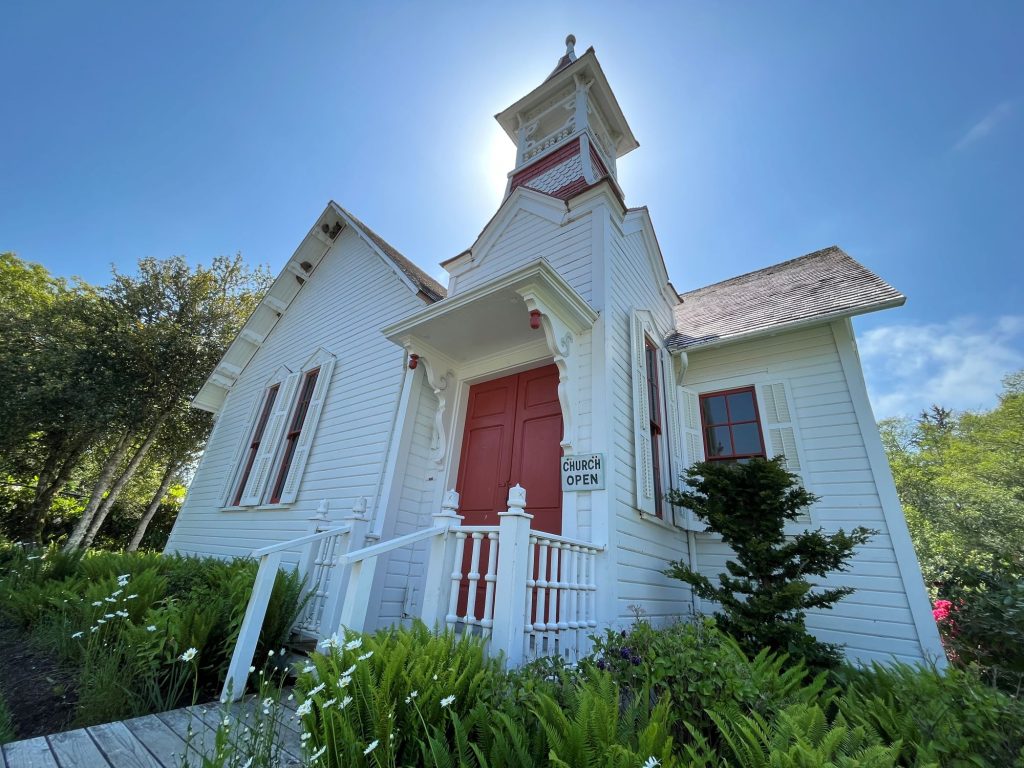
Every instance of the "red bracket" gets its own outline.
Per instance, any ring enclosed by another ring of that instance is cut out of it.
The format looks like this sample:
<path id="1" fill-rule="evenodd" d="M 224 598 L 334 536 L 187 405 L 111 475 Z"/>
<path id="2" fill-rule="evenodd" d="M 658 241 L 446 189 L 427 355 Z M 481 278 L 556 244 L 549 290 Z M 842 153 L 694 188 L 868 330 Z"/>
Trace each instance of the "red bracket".
<path id="1" fill-rule="evenodd" d="M 542 313 L 538 310 L 531 310 L 529 314 L 530 314 L 530 325 L 531 329 L 536 330 L 541 327 L 541 323 L 540 319 Z"/>
<path id="2" fill-rule="evenodd" d="M 418 367 L 419 355 L 415 354 L 410 354 L 409 357 L 408 367 L 410 370 L 414 370 Z"/>

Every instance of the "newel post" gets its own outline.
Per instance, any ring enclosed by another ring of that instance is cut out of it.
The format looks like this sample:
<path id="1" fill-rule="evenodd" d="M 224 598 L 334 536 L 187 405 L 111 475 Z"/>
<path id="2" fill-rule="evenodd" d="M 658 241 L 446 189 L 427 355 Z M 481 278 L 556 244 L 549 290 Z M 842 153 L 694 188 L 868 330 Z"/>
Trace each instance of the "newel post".
<path id="1" fill-rule="evenodd" d="M 450 588 L 451 576 L 454 565 L 454 550 L 447 532 L 460 526 L 463 517 L 457 514 L 459 505 L 459 494 L 454 490 L 449 490 L 445 495 L 440 512 L 432 513 L 432 524 L 434 528 L 443 528 L 445 533 L 437 535 L 431 539 L 427 565 L 424 596 L 421 611 L 421 619 L 430 629 L 442 629 L 448 605 L 448 591 L 446 587 Z"/>
<path id="2" fill-rule="evenodd" d="M 342 566 L 339 570 L 336 587 L 332 585 L 332 600 L 324 623 L 326 627 L 339 628 L 343 626 L 350 630 L 364 632 L 376 567 L 376 557 L 368 563 L 360 561 L 348 566 Z M 343 554 L 349 554 L 365 547 L 370 524 L 365 497 L 358 497 L 350 513 L 342 517 L 342 522 L 351 528 L 341 548 Z"/>
<path id="3" fill-rule="evenodd" d="M 524 660 L 524 637 L 527 608 L 528 557 L 530 526 L 533 516 L 525 512 L 527 491 L 517 484 L 509 493 L 507 511 L 499 513 L 498 556 L 497 564 L 494 621 L 491 639 L 492 649 L 504 651 L 508 666 L 519 666 Z"/>

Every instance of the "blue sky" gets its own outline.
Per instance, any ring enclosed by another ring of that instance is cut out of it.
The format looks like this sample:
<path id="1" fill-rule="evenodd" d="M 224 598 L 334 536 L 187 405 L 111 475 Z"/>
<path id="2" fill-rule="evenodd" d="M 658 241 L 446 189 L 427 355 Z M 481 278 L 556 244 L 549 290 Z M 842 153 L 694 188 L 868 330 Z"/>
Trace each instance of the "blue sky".
<path id="1" fill-rule="evenodd" d="M 1006 3 L 529 3 L 84 3 L 8 2 L 0 10 L 0 247 L 65 274 L 103 282 L 112 264 L 128 270 L 138 257 L 184 254 L 196 262 L 233 251 L 279 269 L 330 198 L 348 207 L 408 256 L 438 276 L 437 262 L 467 248 L 498 204 L 514 150 L 491 117 L 545 78 L 573 32 L 580 52 L 593 44 L 641 147 L 620 162 L 620 180 L 631 205 L 649 205 L 674 284 L 683 291 L 837 243 L 911 297 L 905 307 L 855 321 L 877 416 L 912 413 L 934 401 L 959 408 L 991 406 L 1002 374 L 1024 367 L 1024 308 L 1021 304 L 1024 149 L 1024 4 Z"/>

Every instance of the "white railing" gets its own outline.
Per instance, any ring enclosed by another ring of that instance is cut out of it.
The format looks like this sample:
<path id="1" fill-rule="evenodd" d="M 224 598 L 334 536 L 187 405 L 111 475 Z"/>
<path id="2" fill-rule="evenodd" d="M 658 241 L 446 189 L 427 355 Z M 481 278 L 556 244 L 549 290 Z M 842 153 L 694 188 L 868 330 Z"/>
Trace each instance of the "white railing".
<path id="1" fill-rule="evenodd" d="M 241 697 L 283 552 L 301 551 L 299 570 L 304 579 L 304 606 L 294 628 L 299 634 L 318 639 L 346 630 L 360 632 L 367 628 L 373 584 L 381 555 L 429 541 L 421 616 L 429 628 L 447 627 L 476 632 L 487 640 L 490 651 L 503 653 L 511 667 L 540 656 L 556 655 L 573 662 L 590 652 L 590 635 L 596 627 L 596 567 L 603 546 L 531 529 L 524 488 L 518 485 L 510 490 L 507 510 L 498 514 L 499 526 L 461 526 L 458 493 L 449 490 L 439 513 L 432 515 L 433 526 L 384 542 L 364 546 L 368 524 L 362 499 L 342 526 L 329 527 L 324 504 L 309 535 L 254 551 L 260 566 L 226 678 L 223 696 Z"/>
<path id="2" fill-rule="evenodd" d="M 557 655 L 574 662 L 590 652 L 590 635 L 597 625 L 595 607 L 596 590 L 595 575 L 597 556 L 603 549 L 590 543 L 539 531 L 531 531 L 529 539 L 524 626 L 524 657 Z"/>

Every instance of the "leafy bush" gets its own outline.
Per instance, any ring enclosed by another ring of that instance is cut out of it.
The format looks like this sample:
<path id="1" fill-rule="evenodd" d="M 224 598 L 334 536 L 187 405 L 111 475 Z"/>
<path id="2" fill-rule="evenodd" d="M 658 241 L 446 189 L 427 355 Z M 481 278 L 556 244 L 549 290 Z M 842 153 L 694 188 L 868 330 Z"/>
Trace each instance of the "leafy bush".
<path id="1" fill-rule="evenodd" d="M 855 547 L 866 542 L 875 532 L 863 527 L 827 534 L 821 528 L 787 536 L 784 524 L 795 521 L 817 498 L 802 487 L 798 476 L 786 471 L 782 456 L 769 460 L 754 458 L 745 463 L 699 462 L 688 469 L 683 477 L 686 490 L 672 490 L 665 496 L 671 503 L 691 510 L 736 553 L 718 579 L 718 586 L 683 560 L 671 562 L 666 574 L 690 584 L 696 594 L 722 605 L 721 627 L 736 638 L 749 653 L 754 654 L 765 648 L 803 658 L 816 667 L 833 668 L 842 661 L 838 647 L 820 642 L 807 632 L 804 621 L 806 609 L 826 609 L 853 592 L 852 588 L 811 589 L 815 586 L 808 578 L 843 570 Z"/>
<path id="2" fill-rule="evenodd" d="M 617 633 L 610 630 L 595 642 L 595 664 L 600 670 L 608 669 L 618 681 L 631 690 L 650 690 L 656 699 L 667 696 L 678 719 L 703 727 L 710 724 L 707 712 L 727 706 L 736 706 L 747 712 L 770 716 L 789 704 L 814 702 L 825 687 L 825 675 L 812 676 L 801 661 L 791 662 L 786 655 L 773 654 L 766 649 L 750 660 L 735 639 L 717 629 L 715 619 L 704 619 L 693 622 L 679 622 L 663 629 L 655 629 L 645 621 L 637 621 L 630 630 Z"/>
<path id="3" fill-rule="evenodd" d="M 877 664 L 867 670 L 845 669 L 844 695 L 835 702 L 837 707 L 849 723 L 865 725 L 876 731 L 889 743 L 900 745 L 901 765 L 965 766 L 970 765 L 1011 766 L 1024 765 L 1024 703 L 987 685 L 971 673 L 953 668 L 944 672 L 901 665 L 883 666 Z"/>
<path id="4" fill-rule="evenodd" d="M 0 602 L 3 611 L 79 670 L 78 725 L 87 725 L 171 708 L 217 694 L 230 660 L 255 577 L 256 564 L 245 560 L 227 561 L 145 553 L 90 552 L 66 554 L 54 548 L 36 551 L 10 547 L 0 548 Z M 295 573 L 278 572 L 255 662 L 262 665 L 271 648 L 283 645 L 300 606 L 301 581 Z"/>

